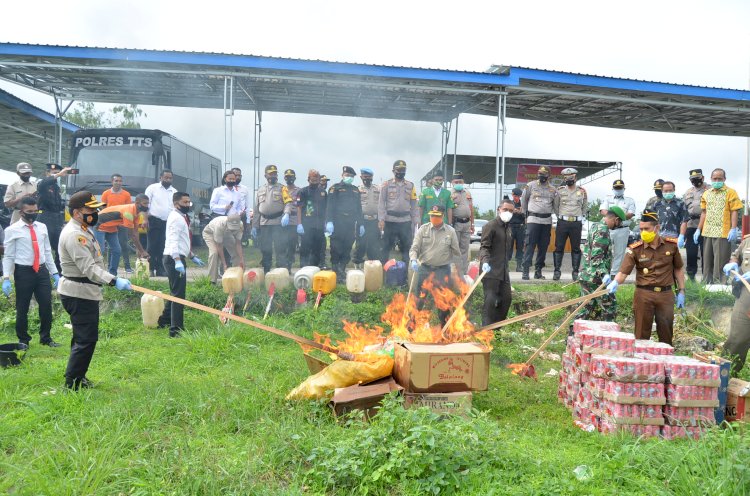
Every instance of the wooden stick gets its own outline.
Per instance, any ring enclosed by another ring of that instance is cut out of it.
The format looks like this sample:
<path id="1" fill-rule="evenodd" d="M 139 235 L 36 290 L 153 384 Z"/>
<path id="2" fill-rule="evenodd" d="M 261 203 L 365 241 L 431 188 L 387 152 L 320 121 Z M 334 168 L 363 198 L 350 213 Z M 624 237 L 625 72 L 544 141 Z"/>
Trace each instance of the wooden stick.
<path id="1" fill-rule="evenodd" d="M 404 307 L 404 314 L 402 318 L 402 327 L 406 328 L 408 321 L 408 310 L 409 308 L 408 303 L 413 290 L 413 286 L 417 277 L 417 273 L 418 272 L 414 271 L 412 277 L 409 288 Z"/>
<path id="2" fill-rule="evenodd" d="M 486 326 L 477 329 L 476 332 L 488 330 L 492 330 L 529 319 L 543 315 L 552 311 L 565 308 L 571 305 L 604 295 L 609 292 L 605 289 L 598 290 L 588 295 L 583 296 L 568 300 L 564 302 L 547 307 L 515 317 Z"/>
<path id="3" fill-rule="evenodd" d="M 734 270 L 731 270 L 730 273 L 734 275 L 739 278 L 739 279 L 744 285 L 749 292 L 750 290 L 750 283 L 742 277 L 742 275 L 738 272 Z"/>
<path id="4" fill-rule="evenodd" d="M 351 354 L 339 351 L 337 348 L 324 345 L 315 341 L 257 322 L 233 314 L 229 314 L 207 306 L 157 291 L 131 284 L 133 290 L 186 306 L 222 317 L 269 332 L 294 341 L 300 344 L 338 355 L 344 359 L 351 359 Z"/>
<path id="5" fill-rule="evenodd" d="M 447 330 L 457 315 L 459 309 L 463 308 L 466 303 L 473 292 L 479 284 L 487 272 L 482 271 L 472 285 L 462 300 L 452 314 L 441 330 L 441 333 L 444 337 Z"/>

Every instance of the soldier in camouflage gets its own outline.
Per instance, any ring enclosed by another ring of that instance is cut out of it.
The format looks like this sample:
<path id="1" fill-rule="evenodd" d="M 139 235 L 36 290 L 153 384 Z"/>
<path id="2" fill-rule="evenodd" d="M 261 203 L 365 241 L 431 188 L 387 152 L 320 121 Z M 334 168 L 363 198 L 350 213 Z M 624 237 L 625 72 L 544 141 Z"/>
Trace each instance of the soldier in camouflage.
<path id="1" fill-rule="evenodd" d="M 619 227 L 626 218 L 626 212 L 619 206 L 611 206 L 602 220 L 590 226 L 587 244 L 584 249 L 583 266 L 579 276 L 579 281 L 582 295 L 592 294 L 601 283 L 609 283 L 612 258 L 612 251 L 610 247 L 610 231 Z M 616 298 L 611 293 L 606 295 L 590 300 L 578 314 L 575 319 L 614 321 L 616 316 Z"/>

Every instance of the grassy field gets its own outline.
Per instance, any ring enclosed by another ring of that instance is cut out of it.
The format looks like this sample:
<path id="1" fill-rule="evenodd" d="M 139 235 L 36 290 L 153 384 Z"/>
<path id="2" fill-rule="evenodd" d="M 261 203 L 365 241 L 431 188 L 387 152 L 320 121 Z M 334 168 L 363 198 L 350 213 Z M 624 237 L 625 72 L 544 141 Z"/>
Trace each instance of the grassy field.
<path id="1" fill-rule="evenodd" d="M 549 333 L 565 314 L 559 311 L 528 326 L 517 324 L 498 333 L 492 357 L 490 390 L 475 394 L 473 418 L 439 420 L 426 411 L 403 410 L 396 399 L 388 401 L 381 414 L 368 424 L 355 420 L 337 422 L 323 402 L 286 402 L 283 397 L 309 374 L 298 346 L 275 336 L 233 324 L 222 326 L 215 317 L 187 310 L 187 331 L 181 339 L 168 339 L 166 331 L 142 328 L 137 295 L 127 295 L 107 289 L 100 339 L 89 375 L 98 387 L 72 395 L 61 390 L 68 346 L 55 349 L 33 346 L 23 366 L 0 371 L 0 492 L 11 494 L 97 495 L 120 494 L 504 494 L 611 494 L 738 495 L 750 493 L 750 437 L 740 429 L 711 430 L 701 441 L 660 441 L 586 433 L 573 426 L 570 414 L 556 399 L 557 378 L 542 375 L 560 363 L 540 361 L 538 383 L 512 377 L 503 365 L 527 358 L 527 347 L 538 345 L 545 336 L 534 332 L 539 326 Z M 292 291 L 280 294 L 268 324 L 310 337 L 313 331 L 340 333 L 342 319 L 376 323 L 392 290 L 368 295 L 367 300 L 354 306 L 342 289 L 324 299 L 320 310 L 294 310 Z M 188 298 L 220 309 L 225 295 L 203 280 L 189 286 Z M 14 342 L 12 303 L 0 299 L 0 342 Z M 53 337 L 63 344 L 68 342 L 67 316 L 56 303 Z M 623 322 L 628 320 L 633 289 L 625 286 L 620 295 Z M 249 314 L 263 313 L 264 294 L 252 299 Z M 475 316 L 481 299 L 481 289 L 471 302 Z M 551 352 L 563 352 L 561 339 L 552 346 Z"/>

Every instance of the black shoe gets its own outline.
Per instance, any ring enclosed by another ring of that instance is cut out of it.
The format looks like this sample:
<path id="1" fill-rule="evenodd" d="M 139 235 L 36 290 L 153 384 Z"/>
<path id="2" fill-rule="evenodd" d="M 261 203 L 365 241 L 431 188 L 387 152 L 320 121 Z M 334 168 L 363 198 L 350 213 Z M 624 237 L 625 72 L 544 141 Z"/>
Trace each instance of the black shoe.
<path id="1" fill-rule="evenodd" d="M 19 340 L 19 343 L 24 345 L 28 348 L 30 345 L 30 341 Z"/>
<path id="2" fill-rule="evenodd" d="M 85 378 L 76 378 L 74 379 L 66 378 L 65 387 L 71 390 L 76 391 L 80 389 L 89 389 L 95 387 L 93 382 L 88 379 L 89 378 L 83 377 Z"/>
<path id="3" fill-rule="evenodd" d="M 579 276 L 579 272 L 578 271 L 574 271 L 572 274 L 572 279 L 574 282 L 578 280 Z"/>
<path id="4" fill-rule="evenodd" d="M 560 280 L 561 276 L 561 272 L 559 270 L 555 270 L 553 274 L 553 280 L 556 281 Z M 535 279 L 536 277 L 536 272 L 535 274 Z"/>
<path id="5" fill-rule="evenodd" d="M 177 338 L 181 336 L 181 334 L 180 330 L 170 330 L 169 333 L 169 337 L 172 338 Z"/>
<path id="6" fill-rule="evenodd" d="M 530 279 L 528 271 L 524 270 L 522 275 L 522 279 L 524 280 L 528 280 Z"/>
<path id="7" fill-rule="evenodd" d="M 61 346 L 61 345 L 53 340 L 48 340 L 50 341 L 41 342 L 41 345 L 46 346 L 48 346 L 52 348 L 56 348 Z"/>
<path id="8" fill-rule="evenodd" d="M 534 279 L 546 279 L 546 277 L 542 275 L 541 269 L 534 272 Z"/>

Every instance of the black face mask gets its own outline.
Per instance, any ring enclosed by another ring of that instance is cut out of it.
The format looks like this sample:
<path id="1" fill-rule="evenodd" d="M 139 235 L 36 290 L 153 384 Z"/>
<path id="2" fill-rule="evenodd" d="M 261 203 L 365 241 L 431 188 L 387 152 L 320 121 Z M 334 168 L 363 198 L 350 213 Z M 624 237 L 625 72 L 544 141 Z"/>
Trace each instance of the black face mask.
<path id="1" fill-rule="evenodd" d="M 191 208 L 190 206 L 178 206 L 179 211 L 183 214 L 187 215 L 189 212 Z"/>
<path id="2" fill-rule="evenodd" d="M 271 177 L 267 179 L 268 183 L 268 184 L 273 185 L 277 184 L 278 178 L 274 177 Z"/>
<path id="3" fill-rule="evenodd" d="M 537 177 L 540 183 L 546 183 L 548 179 L 548 176 L 541 175 Z"/>
<path id="4" fill-rule="evenodd" d="M 138 205 L 137 208 L 138 212 L 146 212 L 150 209 L 149 208 L 148 206 Z"/>
<path id="5" fill-rule="evenodd" d="M 660 190 L 653 190 L 655 191 L 655 195 L 659 198 L 662 198 L 663 196 L 662 190 L 658 189 Z"/>
<path id="6" fill-rule="evenodd" d="M 23 219 L 30 223 L 32 223 L 37 220 L 38 214 L 39 213 L 22 213 L 22 215 Z"/>
<path id="7" fill-rule="evenodd" d="M 25 182 L 29 182 L 30 180 L 30 176 L 20 176 L 21 181 Z"/>
<path id="8" fill-rule="evenodd" d="M 95 226 L 98 222 L 98 212 L 93 212 L 95 213 L 87 214 L 82 214 L 83 223 L 84 223 L 89 226 Z"/>
<path id="9" fill-rule="evenodd" d="M 316 190 L 319 186 L 319 184 L 317 183 L 315 184 L 309 184 L 309 189 Z"/>
<path id="10" fill-rule="evenodd" d="M 232 188 L 237 184 L 235 183 L 230 181 L 225 183 L 226 186 L 231 189 Z"/>
<path id="11" fill-rule="evenodd" d="M 702 186 L 703 182 L 704 182 L 703 179 L 699 179 L 695 178 L 697 179 L 691 179 L 690 181 L 695 187 L 699 187 Z"/>
<path id="12" fill-rule="evenodd" d="M 289 178 L 291 179 L 286 179 L 286 183 L 289 187 L 290 186 L 294 185 L 296 178 Z"/>
<path id="13" fill-rule="evenodd" d="M 576 180 L 574 179 L 568 179 L 564 182 L 566 182 L 566 185 L 571 186 L 575 184 L 576 182 Z"/>
<path id="14" fill-rule="evenodd" d="M 366 187 L 369 187 L 372 183 L 372 179 L 368 179 L 362 178 L 363 185 Z"/>
<path id="15" fill-rule="evenodd" d="M 172 183 L 173 182 L 161 181 L 162 186 L 166 189 L 169 189 L 171 187 Z"/>
<path id="16" fill-rule="evenodd" d="M 394 173 L 396 179 L 404 179 L 405 177 L 405 172 L 398 172 Z"/>

